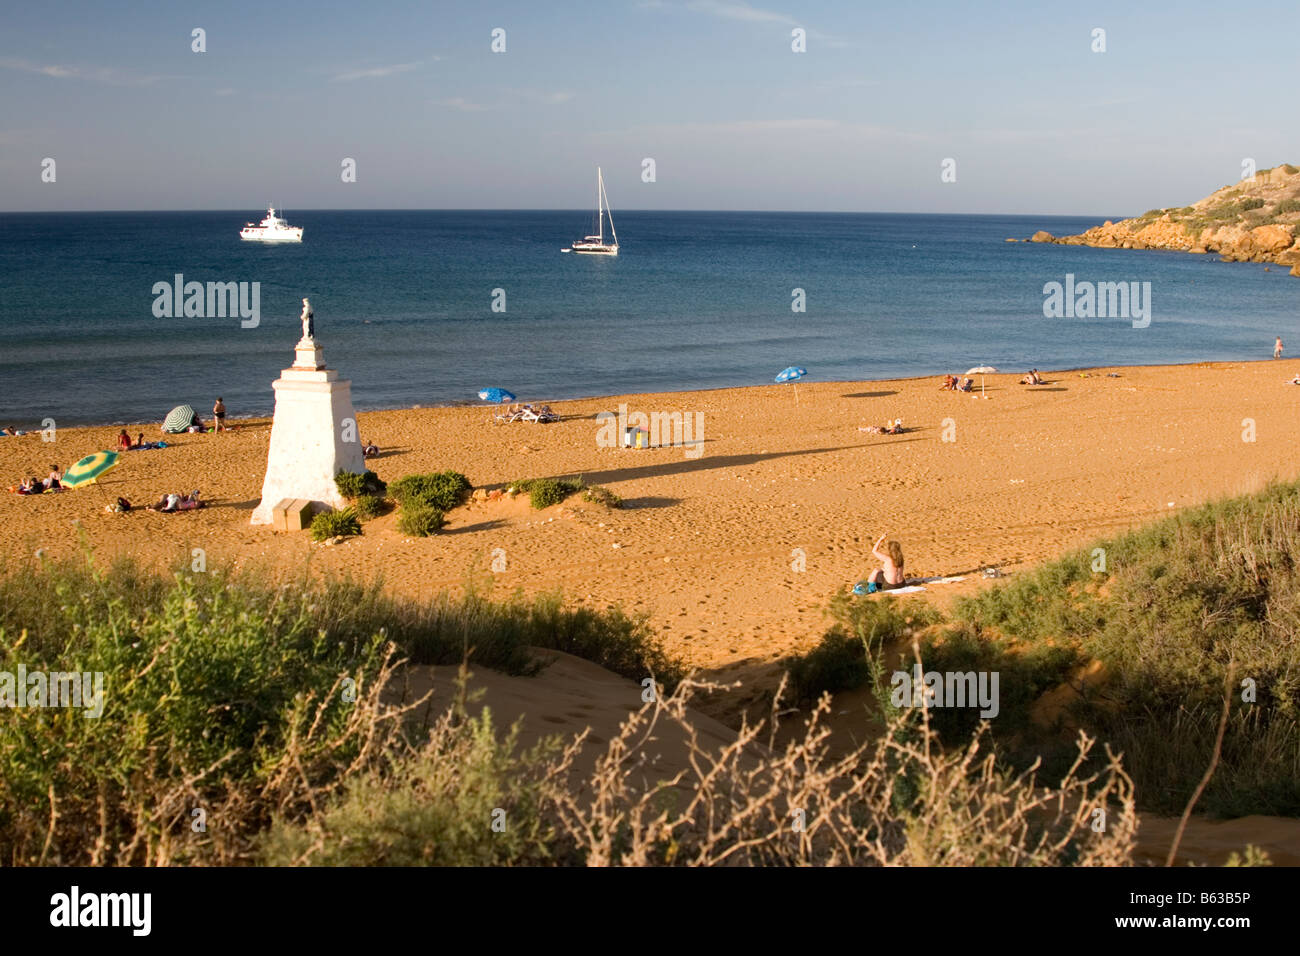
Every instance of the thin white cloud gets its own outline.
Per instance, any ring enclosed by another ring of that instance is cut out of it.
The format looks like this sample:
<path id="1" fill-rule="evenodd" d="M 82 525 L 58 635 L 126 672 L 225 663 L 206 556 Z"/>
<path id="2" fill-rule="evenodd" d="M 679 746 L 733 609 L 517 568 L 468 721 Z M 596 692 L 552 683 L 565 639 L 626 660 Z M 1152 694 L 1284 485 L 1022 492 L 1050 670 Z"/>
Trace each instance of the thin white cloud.
<path id="1" fill-rule="evenodd" d="M 440 104 L 451 109 L 463 112 L 478 112 L 488 110 L 493 108 L 486 105 L 470 101 L 462 97 L 453 97 L 447 99 L 441 100 Z"/>
<path id="2" fill-rule="evenodd" d="M 558 105 L 566 102 L 573 98 L 574 94 L 568 91 L 555 91 L 551 92 L 537 91 L 524 91 L 524 96 L 529 99 L 549 105 Z"/>
<path id="3" fill-rule="evenodd" d="M 687 5 L 690 9 L 723 18 L 745 22 L 764 23 L 781 23 L 792 26 L 799 26 L 798 22 L 793 18 L 777 12 L 764 10 L 752 7 L 745 3 L 731 0 L 693 0 Z"/>
<path id="4" fill-rule="evenodd" d="M 846 44 L 834 37 L 808 27 L 801 21 L 787 14 L 754 7 L 739 0 L 691 0 L 686 5 L 690 10 L 723 19 L 746 23 L 763 24 L 779 24 L 789 27 L 804 27 L 808 37 L 829 46 L 845 46 Z"/>
<path id="5" fill-rule="evenodd" d="M 0 69 L 4 69 L 44 76 L 57 79 L 75 79 L 107 85 L 124 86 L 145 86 L 166 78 L 160 75 L 137 74 L 113 68 L 94 67 L 90 68 L 59 64 L 43 64 L 16 57 L 0 56 Z"/>
<path id="6" fill-rule="evenodd" d="M 390 76 L 399 73 L 412 71 L 422 65 L 423 61 L 404 63 L 345 71 L 334 76 L 334 81 L 352 81 L 360 79 L 379 78 Z M 439 58 L 435 57 L 431 59 L 437 60 Z"/>
<path id="7" fill-rule="evenodd" d="M 864 140 L 922 141 L 932 139 L 929 135 L 879 125 L 845 122 L 827 118 L 794 117 L 781 119 L 759 120 L 743 120 L 644 125 L 622 130 L 603 131 L 592 135 L 598 138 L 616 138 L 628 136 L 652 140 L 656 137 L 688 136 L 693 140 L 711 137 L 734 138 L 747 135 L 804 134 L 832 135 L 847 139 Z"/>

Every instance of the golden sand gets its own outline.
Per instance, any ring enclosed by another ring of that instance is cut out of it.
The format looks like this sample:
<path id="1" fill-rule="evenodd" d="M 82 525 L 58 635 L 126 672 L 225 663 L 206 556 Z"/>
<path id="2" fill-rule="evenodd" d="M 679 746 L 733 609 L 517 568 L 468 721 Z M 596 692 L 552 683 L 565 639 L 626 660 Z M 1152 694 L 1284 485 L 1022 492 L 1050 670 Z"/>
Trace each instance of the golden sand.
<path id="1" fill-rule="evenodd" d="M 397 531 L 395 513 L 367 523 L 362 536 L 333 547 L 247 523 L 260 494 L 269 438 L 269 420 L 241 420 L 231 433 L 171 436 L 166 450 L 130 452 L 97 486 L 33 498 L 0 494 L 0 557 L 20 564 L 42 547 L 51 556 L 73 555 L 87 542 L 101 558 L 126 553 L 162 565 L 189 564 L 193 547 L 204 548 L 208 565 L 254 566 L 382 578 L 396 592 L 417 596 L 462 586 L 469 571 L 502 593 L 562 590 L 567 601 L 646 612 L 669 651 L 721 680 L 741 680 L 750 691 L 772 681 L 773 661 L 814 645 L 825 629 L 829 596 L 869 571 L 871 543 L 884 532 L 903 543 L 909 576 L 966 575 L 962 583 L 933 585 L 921 597 L 943 602 L 986 585 L 980 569 L 995 566 L 1010 576 L 1069 549 L 1213 498 L 1255 491 L 1270 479 L 1300 475 L 1300 388 L 1285 384 L 1300 368 L 1295 360 L 1049 373 L 1044 387 L 1017 386 L 1017 375 L 989 375 L 986 396 L 939 391 L 937 379 L 774 386 L 551 403 L 564 419 L 557 424 L 493 424 L 491 408 L 435 408 L 361 414 L 361 435 L 384 450 L 370 465 L 387 481 L 418 471 L 455 469 L 489 490 L 523 477 L 579 475 L 624 497 L 625 508 L 612 510 L 574 498 L 539 513 L 523 498 L 476 502 L 452 512 L 442 534 L 410 540 Z M 637 684 L 571 659 L 535 680 L 482 673 L 494 710 L 505 722 L 524 715 L 531 735 L 591 727 L 597 741 L 615 734 L 622 714 L 641 705 Z M 703 450 L 599 448 L 597 414 L 622 404 L 631 411 L 703 413 Z M 1223 823 L 1195 820 L 1184 845 L 1186 859 L 1218 863 L 1249 841 L 1266 846 L 1284 863 L 1300 859 L 1300 821 L 1261 817 Z M 0 439 L 0 486 L 113 445 L 118 428 L 61 429 L 52 444 L 35 435 Z M 121 494 L 137 505 L 198 487 L 212 505 L 198 512 L 106 514 L 103 506 Z M 1150 817 L 1143 825 L 1139 856 L 1159 860 L 1176 822 Z M 867 434 L 860 427 L 902 417 L 908 430 L 899 436 Z M 503 553 L 505 571 L 491 571 Z"/>
<path id="2" fill-rule="evenodd" d="M 462 586 L 469 571 L 492 581 L 498 593 L 562 590 L 567 601 L 647 613 L 671 653 L 708 670 L 774 659 L 808 647 L 822 635 L 828 597 L 872 568 L 871 545 L 882 532 L 902 542 L 909 576 L 966 575 L 962 583 L 933 585 L 921 596 L 942 602 L 984 585 L 980 569 L 991 566 L 1010 574 L 1088 542 L 1206 500 L 1256 490 L 1269 479 L 1297 477 L 1300 389 L 1286 384 L 1300 362 L 1282 361 L 1050 373 L 1045 387 L 1019 386 L 1015 375 L 989 375 L 986 395 L 940 392 L 937 379 L 771 386 L 551 403 L 564 420 L 554 424 L 493 424 L 491 409 L 459 407 L 361 413 L 361 435 L 383 449 L 370 465 L 387 481 L 413 472 L 453 468 L 489 490 L 522 477 L 580 475 L 623 496 L 626 506 L 615 511 L 576 499 L 536 512 L 523 499 L 476 502 L 452 512 L 441 535 L 407 539 L 391 514 L 367 523 L 362 536 L 331 547 L 247 523 L 264 478 L 270 421 L 244 420 L 230 433 L 169 436 L 166 450 L 129 452 L 97 486 L 35 497 L 0 494 L 0 556 L 73 555 L 85 539 L 101 557 L 123 552 L 175 567 L 201 546 L 210 566 L 255 563 L 297 571 L 304 567 L 367 578 L 380 573 L 394 591 L 417 596 Z M 598 448 L 596 415 L 623 402 L 630 411 L 703 413 L 703 450 Z M 0 486 L 113 445 L 117 428 L 60 429 L 53 444 L 34 434 L 0 439 Z M 212 505 L 199 512 L 106 514 L 102 506 L 120 495 L 139 505 L 198 487 Z M 868 435 L 859 427 L 902 417 L 908 430 L 902 435 Z"/>

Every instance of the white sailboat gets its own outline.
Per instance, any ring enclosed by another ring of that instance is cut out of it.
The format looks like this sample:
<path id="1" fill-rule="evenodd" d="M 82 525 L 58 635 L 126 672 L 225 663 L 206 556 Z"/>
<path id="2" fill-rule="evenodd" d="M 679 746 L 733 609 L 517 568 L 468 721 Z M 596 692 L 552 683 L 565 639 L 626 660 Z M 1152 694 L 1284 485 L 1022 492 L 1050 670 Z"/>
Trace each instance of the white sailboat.
<path id="1" fill-rule="evenodd" d="M 618 256 L 619 247 L 617 237 L 612 218 L 612 214 L 605 191 L 601 169 L 598 166 L 598 183 L 597 196 L 598 200 L 597 221 L 598 230 L 596 235 L 589 235 L 578 241 L 574 242 L 570 248 L 565 248 L 560 251 L 585 254 Z M 606 214 L 609 218 L 612 240 L 609 244 L 604 241 L 603 226 Z"/>

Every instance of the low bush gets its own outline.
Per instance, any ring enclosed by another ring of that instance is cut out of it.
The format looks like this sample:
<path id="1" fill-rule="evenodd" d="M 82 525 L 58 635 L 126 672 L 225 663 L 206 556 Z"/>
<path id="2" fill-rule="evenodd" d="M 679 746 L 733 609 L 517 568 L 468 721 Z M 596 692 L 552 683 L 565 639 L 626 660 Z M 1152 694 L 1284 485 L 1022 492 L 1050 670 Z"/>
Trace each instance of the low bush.
<path id="1" fill-rule="evenodd" d="M 321 541 L 338 536 L 353 536 L 362 534 L 361 525 L 356 512 L 351 506 L 340 510 L 319 513 L 313 518 L 310 528 L 312 540 Z"/>
<path id="2" fill-rule="evenodd" d="M 349 500 L 355 499 L 364 494 L 379 496 L 385 495 L 387 489 L 385 483 L 372 471 L 367 470 L 364 474 L 346 471 L 340 471 L 335 477 L 336 488 L 343 497 Z"/>
<path id="3" fill-rule="evenodd" d="M 465 502 L 472 490 L 472 486 L 465 476 L 452 470 L 444 472 L 407 475 L 391 484 L 388 494 L 404 508 L 415 502 L 421 502 L 441 511 L 449 511 Z"/>
<path id="4" fill-rule="evenodd" d="M 401 511 L 398 521 L 398 527 L 401 533 L 414 537 L 426 537 L 434 534 L 445 525 L 445 515 L 442 510 L 421 500 L 408 500 Z"/>
<path id="5" fill-rule="evenodd" d="M 584 501 L 601 504 L 610 508 L 620 508 L 623 502 L 621 497 L 603 486 L 591 486 L 584 491 L 583 496 Z"/>
<path id="6" fill-rule="evenodd" d="M 384 514 L 389 508 L 388 502 L 384 498 L 374 494 L 363 493 L 356 497 L 352 505 L 359 519 L 363 521 L 370 520 Z"/>
<path id="7" fill-rule="evenodd" d="M 572 494 L 584 490 L 586 484 L 579 478 L 547 478 L 525 479 L 512 482 L 508 488 L 529 495 L 531 506 L 535 509 L 542 509 L 559 503 Z"/>
<path id="8" fill-rule="evenodd" d="M 858 688 L 874 680 L 876 663 L 884 646 L 914 635 L 940 620 L 940 613 L 924 602 L 913 600 L 904 602 L 892 597 L 864 598 L 842 590 L 831 599 L 830 613 L 835 622 L 815 648 L 793 658 L 787 664 L 792 699 L 801 703 L 816 700 L 824 691 L 833 693 Z"/>

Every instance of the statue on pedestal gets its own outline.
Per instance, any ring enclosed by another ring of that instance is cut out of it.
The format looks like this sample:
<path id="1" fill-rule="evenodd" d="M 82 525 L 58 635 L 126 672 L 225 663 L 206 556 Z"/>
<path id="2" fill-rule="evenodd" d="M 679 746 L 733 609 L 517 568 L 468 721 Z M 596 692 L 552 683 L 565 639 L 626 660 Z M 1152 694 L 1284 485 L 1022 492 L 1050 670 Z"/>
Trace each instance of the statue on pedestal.
<path id="1" fill-rule="evenodd" d="M 308 298 L 304 297 L 302 300 L 303 305 L 301 319 L 303 326 L 303 340 L 314 340 L 314 314 L 311 308 Z"/>

